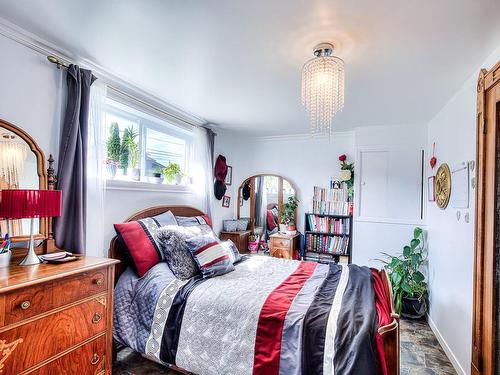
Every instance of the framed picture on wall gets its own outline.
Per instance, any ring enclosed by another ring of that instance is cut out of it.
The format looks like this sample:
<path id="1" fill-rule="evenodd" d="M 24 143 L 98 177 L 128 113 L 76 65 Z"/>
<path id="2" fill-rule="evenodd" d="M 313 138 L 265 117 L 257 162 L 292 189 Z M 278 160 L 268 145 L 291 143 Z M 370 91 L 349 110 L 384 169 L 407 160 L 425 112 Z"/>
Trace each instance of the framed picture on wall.
<path id="1" fill-rule="evenodd" d="M 232 166 L 227 166 L 227 172 L 225 180 L 225 185 L 226 185 L 230 186 L 232 183 Z"/>
<path id="2" fill-rule="evenodd" d="M 435 181 L 435 176 L 432 176 L 428 177 L 428 201 L 430 202 L 434 202 L 435 200 L 435 187 L 434 189 Z"/>
<path id="3" fill-rule="evenodd" d="M 224 207 L 229 208 L 230 206 L 230 198 L 231 200 L 230 196 L 223 196 L 222 203 L 222 207 Z"/>

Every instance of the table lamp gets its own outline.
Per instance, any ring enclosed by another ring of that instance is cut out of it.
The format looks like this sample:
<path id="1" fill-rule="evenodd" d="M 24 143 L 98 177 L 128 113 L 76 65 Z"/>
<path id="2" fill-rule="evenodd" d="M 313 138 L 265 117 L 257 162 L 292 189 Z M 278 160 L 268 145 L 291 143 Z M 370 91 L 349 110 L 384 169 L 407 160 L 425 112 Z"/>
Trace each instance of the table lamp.
<path id="1" fill-rule="evenodd" d="M 35 252 L 34 239 L 34 219 L 39 218 L 61 216 L 62 194 L 61 190 L 28 190 L 18 189 L 16 190 L 6 189 L 1 191 L 0 213 L 0 217 L 7 219 L 20 219 L 27 218 L 31 219 L 30 226 L 30 232 L 29 249 L 28 254 L 19 265 L 28 265 L 37 264 L 41 262 Z"/>

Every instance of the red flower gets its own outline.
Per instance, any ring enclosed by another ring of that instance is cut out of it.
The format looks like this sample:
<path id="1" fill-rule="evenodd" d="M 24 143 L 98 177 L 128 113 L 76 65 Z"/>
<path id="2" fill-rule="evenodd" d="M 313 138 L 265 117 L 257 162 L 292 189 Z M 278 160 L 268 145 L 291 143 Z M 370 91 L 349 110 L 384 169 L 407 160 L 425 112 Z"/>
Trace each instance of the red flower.
<path id="1" fill-rule="evenodd" d="M 347 158 L 345 154 L 343 154 L 339 156 L 339 160 L 342 162 L 346 160 Z"/>

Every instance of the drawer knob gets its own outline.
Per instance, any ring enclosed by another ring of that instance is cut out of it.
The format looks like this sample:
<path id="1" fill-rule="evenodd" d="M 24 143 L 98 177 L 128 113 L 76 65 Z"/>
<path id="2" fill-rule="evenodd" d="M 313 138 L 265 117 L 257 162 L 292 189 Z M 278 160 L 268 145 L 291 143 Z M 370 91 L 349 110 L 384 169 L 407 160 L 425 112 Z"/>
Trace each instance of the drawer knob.
<path id="1" fill-rule="evenodd" d="M 102 278 L 98 278 L 100 279 L 95 279 L 94 282 L 94 284 L 99 285 L 97 286 L 103 285 L 104 282 Z"/>
<path id="2" fill-rule="evenodd" d="M 92 357 L 90 362 L 91 362 L 92 365 L 95 365 L 99 362 L 100 358 L 98 354 L 96 353 L 94 353 Z"/>
<path id="3" fill-rule="evenodd" d="M 100 313 L 96 312 L 93 316 L 92 321 L 93 324 L 97 324 L 101 321 L 102 317 Z"/>
<path id="4" fill-rule="evenodd" d="M 31 305 L 30 301 L 23 301 L 20 305 L 21 309 L 26 310 L 31 306 Z"/>

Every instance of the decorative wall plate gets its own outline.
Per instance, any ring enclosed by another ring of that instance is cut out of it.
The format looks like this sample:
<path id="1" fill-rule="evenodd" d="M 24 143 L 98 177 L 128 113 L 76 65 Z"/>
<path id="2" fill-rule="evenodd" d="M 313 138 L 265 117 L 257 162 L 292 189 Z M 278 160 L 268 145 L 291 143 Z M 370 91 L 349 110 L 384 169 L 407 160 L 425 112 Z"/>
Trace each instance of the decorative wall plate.
<path id="1" fill-rule="evenodd" d="M 446 163 L 441 164 L 436 173 L 435 180 L 435 192 L 436 202 L 437 206 L 441 209 L 445 209 L 449 203 L 451 192 L 451 173 L 449 167 Z"/>

